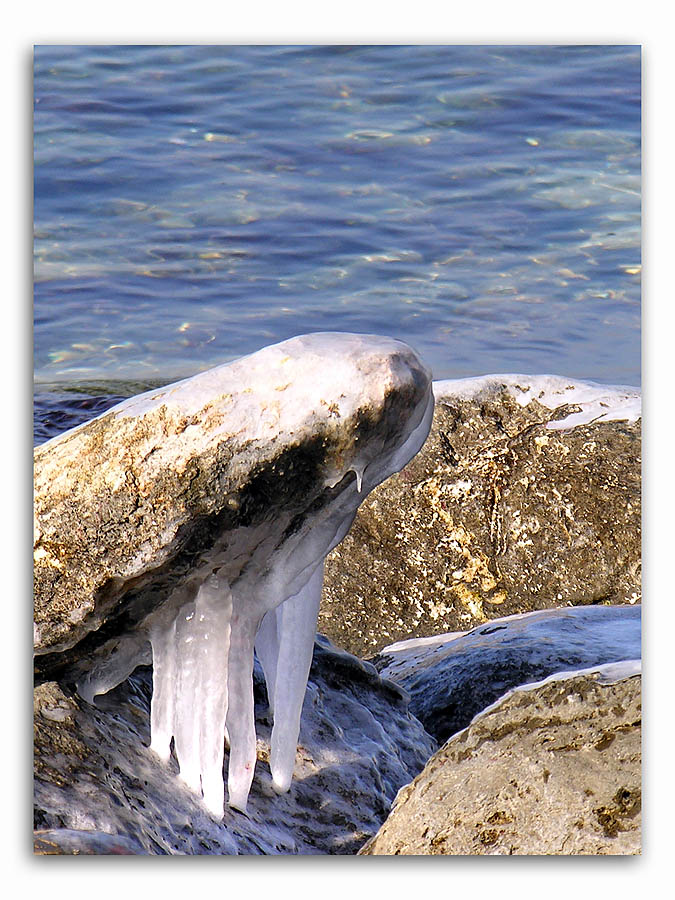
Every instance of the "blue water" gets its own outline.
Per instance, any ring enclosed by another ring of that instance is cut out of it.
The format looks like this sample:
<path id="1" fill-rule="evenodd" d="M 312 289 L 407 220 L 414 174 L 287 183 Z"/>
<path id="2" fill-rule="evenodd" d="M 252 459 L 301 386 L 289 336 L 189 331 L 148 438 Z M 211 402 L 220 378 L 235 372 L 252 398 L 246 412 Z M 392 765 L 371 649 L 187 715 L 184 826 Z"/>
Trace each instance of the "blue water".
<path id="1" fill-rule="evenodd" d="M 39 385 L 170 381 L 299 333 L 318 330 L 373 332 L 405 339 L 417 349 L 439 379 L 497 372 L 550 372 L 611 383 L 640 384 L 640 50 L 636 47 L 364 46 L 336 47 L 240 46 L 38 47 L 35 52 L 35 296 L 35 375 Z"/>

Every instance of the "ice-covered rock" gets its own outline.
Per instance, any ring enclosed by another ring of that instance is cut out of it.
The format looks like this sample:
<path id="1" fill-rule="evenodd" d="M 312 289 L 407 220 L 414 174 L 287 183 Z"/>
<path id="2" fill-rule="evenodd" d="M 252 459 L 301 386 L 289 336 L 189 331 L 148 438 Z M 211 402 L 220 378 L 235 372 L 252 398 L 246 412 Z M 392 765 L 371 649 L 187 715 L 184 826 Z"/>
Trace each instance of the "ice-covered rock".
<path id="1" fill-rule="evenodd" d="M 399 473 L 377 488 L 362 505 L 346 540 L 327 557 L 319 629 L 356 655 L 367 657 L 394 641 L 469 629 L 506 615 L 558 606 L 593 604 L 637 604 L 641 597 L 641 445 L 640 392 L 633 388 L 596 385 L 556 376 L 496 375 L 434 384 L 436 406 L 430 436 L 419 454 Z"/>
<path id="2" fill-rule="evenodd" d="M 613 421 L 635 422 L 642 417 L 640 389 L 629 386 L 617 386 L 577 380 L 554 375 L 532 375 L 498 374 L 463 379 L 438 381 L 434 383 L 434 393 L 437 398 L 468 400 L 486 399 L 505 390 L 522 408 L 535 399 L 542 407 L 557 413 L 556 418 L 547 421 L 546 428 L 555 430 L 568 429 L 579 425 Z"/>
<path id="3" fill-rule="evenodd" d="M 436 752 L 416 779 L 400 791 L 390 814 L 376 836 L 358 852 L 367 855 L 624 855 L 641 853 L 641 683 L 639 659 L 563 673 L 514 689 L 474 718 L 468 727 L 453 736 Z"/>
<path id="4" fill-rule="evenodd" d="M 39 680 L 60 678 L 77 685 L 80 696 L 89 701 L 124 681 L 138 665 L 153 662 L 152 749 L 168 763 L 173 743 L 183 780 L 217 817 L 223 813 L 223 734 L 229 738 L 229 805 L 245 810 L 256 758 L 252 675 L 255 643 L 265 672 L 274 719 L 270 762 L 275 789 L 287 791 L 293 771 L 300 713 L 312 654 L 325 555 L 346 535 L 361 500 L 378 484 L 406 464 L 422 445 L 430 427 L 434 403 L 429 374 L 407 345 L 384 337 L 325 333 L 295 338 L 186 380 L 128 399 L 92 420 L 35 448 L 34 606 L 36 666 Z"/>
<path id="5" fill-rule="evenodd" d="M 410 710 L 440 743 L 468 725 L 474 716 L 494 702 L 508 690 L 529 682 L 537 681 L 562 670 L 578 669 L 641 657 L 641 606 L 567 607 L 498 618 L 465 634 L 460 633 L 400 642 L 384 649 L 373 661 L 380 674 L 402 686 L 411 696 Z"/>
<path id="6" fill-rule="evenodd" d="M 35 853 L 113 853 L 211 855 L 352 854 L 380 828 L 398 791 L 420 772 L 437 745 L 407 709 L 407 698 L 399 687 L 380 678 L 372 666 L 336 649 L 319 636 L 315 646 L 301 722 L 294 778 L 288 793 L 276 793 L 268 766 L 271 734 L 264 675 L 256 661 L 253 675 L 258 761 L 245 815 L 226 807 L 222 820 L 212 817 L 192 790 L 176 778 L 177 764 L 173 757 L 165 766 L 149 748 L 152 674 L 149 668 L 139 668 L 126 682 L 89 704 L 60 684 L 45 682 L 35 690 Z"/>

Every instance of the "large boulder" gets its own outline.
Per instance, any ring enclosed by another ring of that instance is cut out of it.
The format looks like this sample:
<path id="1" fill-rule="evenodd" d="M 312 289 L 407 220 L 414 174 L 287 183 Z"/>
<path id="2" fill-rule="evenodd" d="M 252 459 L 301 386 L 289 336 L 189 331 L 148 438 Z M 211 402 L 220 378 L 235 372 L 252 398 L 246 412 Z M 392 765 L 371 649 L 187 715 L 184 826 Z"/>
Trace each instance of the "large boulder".
<path id="1" fill-rule="evenodd" d="M 153 663 L 152 750 L 168 764 L 173 740 L 182 778 L 216 818 L 223 815 L 223 736 L 227 729 L 229 744 L 229 804 L 245 811 L 256 755 L 252 673 L 255 648 L 264 671 L 274 720 L 270 764 L 276 790 L 288 790 L 293 771 L 300 715 L 312 655 L 325 556 L 347 533 L 359 504 L 376 485 L 407 463 L 428 435 L 434 404 L 429 373 L 408 346 L 392 339 L 350 334 L 314 334 L 288 340 L 186 380 L 126 400 L 96 418 L 39 446 L 35 451 L 34 614 L 37 680 L 75 685 L 81 697 L 88 701 L 120 684 L 139 665 Z"/>
<path id="2" fill-rule="evenodd" d="M 407 710 L 407 698 L 402 690 L 380 678 L 375 669 L 319 639 L 314 650 L 295 760 L 295 777 L 288 794 L 276 794 L 269 768 L 271 728 L 264 677 L 257 663 L 254 670 L 257 762 L 246 815 L 228 807 L 222 820 L 216 820 L 176 775 L 178 767 L 174 756 L 165 766 L 149 748 L 152 675 L 149 668 L 140 668 L 120 686 L 89 704 L 62 684 L 46 681 L 35 690 L 35 851 L 42 854 L 354 854 L 385 819 L 398 790 L 420 772 L 437 745 Z"/>
<path id="3" fill-rule="evenodd" d="M 434 384 L 437 406 L 428 444 L 406 465 L 426 436 L 433 409 L 428 373 L 404 344 L 354 336 L 309 336 L 128 401 L 36 449 L 35 820 L 37 853 L 355 853 L 384 820 L 400 787 L 395 810 L 364 853 L 639 853 L 639 680 L 633 670 L 573 673 L 521 689 L 549 672 L 627 656 L 639 644 L 640 393 L 548 377 L 506 376 Z M 360 502 L 365 500 L 343 545 L 327 556 L 321 628 L 341 645 L 365 656 L 386 648 L 374 661 L 381 671 L 320 640 L 313 643 L 324 556 L 346 532 Z M 230 750 L 230 809 L 223 810 L 223 733 Z M 462 727 L 420 772 L 438 744 L 410 713 L 411 705 L 440 740 Z M 73 425 L 109 400 L 87 401 L 88 409 L 69 411 Z M 48 406 L 45 431 L 59 414 L 59 401 Z M 600 636 L 594 647 L 586 640 L 588 627 Z"/>
<path id="4" fill-rule="evenodd" d="M 515 689 L 473 719 L 468 727 L 451 738 L 434 755 L 413 782 L 400 791 L 389 817 L 376 835 L 359 852 L 365 855 L 620 855 L 641 853 L 641 680 L 636 663 L 620 663 L 580 672 L 555 675 L 542 682 Z"/>
<path id="5" fill-rule="evenodd" d="M 34 455 L 34 595 L 35 649 L 40 672 L 62 666 L 65 652 L 105 625 L 109 634 L 115 619 L 132 624 L 165 600 L 162 594 L 189 578 L 201 555 L 212 551 L 222 534 L 278 518 L 280 536 L 346 491 L 353 495 L 355 509 L 377 481 L 389 475 L 390 456 L 404 443 L 429 407 L 429 373 L 405 344 L 384 338 L 341 334 L 317 334 L 295 338 L 178 383 L 130 398 L 95 418 L 36 447 Z M 420 428 L 419 446 L 426 436 Z"/>
<path id="6" fill-rule="evenodd" d="M 434 383 L 436 406 L 430 435 L 422 451 L 399 473 L 381 485 L 362 505 L 348 537 L 327 558 L 319 628 L 340 645 L 360 656 L 369 657 L 386 645 L 407 638 L 471 629 L 498 616 L 573 604 L 636 604 L 641 598 L 641 411 L 639 390 L 577 382 L 559 376 L 499 376 Z"/>

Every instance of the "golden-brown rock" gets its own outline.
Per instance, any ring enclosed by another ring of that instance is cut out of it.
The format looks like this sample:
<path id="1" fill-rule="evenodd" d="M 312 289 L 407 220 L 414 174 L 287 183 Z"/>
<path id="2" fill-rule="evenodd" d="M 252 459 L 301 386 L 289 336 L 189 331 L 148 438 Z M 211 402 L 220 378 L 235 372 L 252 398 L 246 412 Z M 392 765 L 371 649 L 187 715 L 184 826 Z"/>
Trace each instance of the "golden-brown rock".
<path id="1" fill-rule="evenodd" d="M 353 653 L 366 657 L 398 640 L 472 628 L 496 617 L 571 604 L 633 604 L 641 598 L 641 427 L 638 391 L 599 388 L 594 403 L 574 402 L 581 389 L 578 383 L 548 377 L 543 384 L 555 383 L 556 391 L 530 388 L 543 379 L 523 377 L 521 386 L 495 375 L 477 390 L 437 389 L 433 426 L 424 448 L 403 470 L 378 487 L 361 506 L 348 537 L 327 558 L 319 629 Z"/>

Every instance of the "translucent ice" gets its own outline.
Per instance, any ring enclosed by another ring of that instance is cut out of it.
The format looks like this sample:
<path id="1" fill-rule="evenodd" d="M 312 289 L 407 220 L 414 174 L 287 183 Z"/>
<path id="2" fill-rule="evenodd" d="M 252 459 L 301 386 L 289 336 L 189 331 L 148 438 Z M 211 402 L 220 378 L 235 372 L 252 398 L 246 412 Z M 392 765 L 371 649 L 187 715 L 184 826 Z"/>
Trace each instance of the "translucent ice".
<path id="1" fill-rule="evenodd" d="M 264 650 L 260 655 L 270 698 L 270 706 L 274 716 L 274 725 L 272 730 L 270 767 L 275 788 L 280 792 L 288 790 L 292 776 L 302 706 L 311 663 L 323 578 L 323 559 L 306 584 L 297 594 L 267 613 L 263 621 L 271 620 L 262 634 Z M 274 637 L 265 641 L 263 635 L 272 633 Z"/>
<path id="2" fill-rule="evenodd" d="M 164 761 L 170 757 L 170 743 L 173 736 L 182 780 L 196 792 L 202 790 L 206 806 L 216 814 L 222 814 L 223 804 L 222 774 L 223 758 L 223 739 L 228 699 L 227 659 L 230 640 L 231 597 L 228 585 L 222 583 L 212 574 L 199 587 L 195 600 L 183 606 L 175 616 L 155 622 L 150 630 L 153 658 L 153 693 L 151 711 L 151 747 Z"/>

